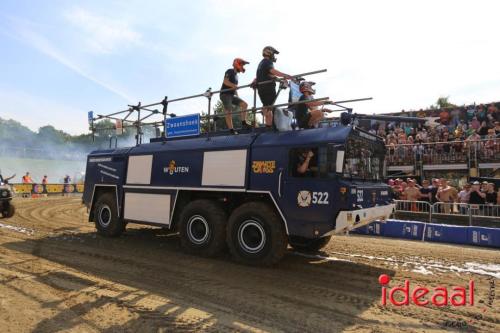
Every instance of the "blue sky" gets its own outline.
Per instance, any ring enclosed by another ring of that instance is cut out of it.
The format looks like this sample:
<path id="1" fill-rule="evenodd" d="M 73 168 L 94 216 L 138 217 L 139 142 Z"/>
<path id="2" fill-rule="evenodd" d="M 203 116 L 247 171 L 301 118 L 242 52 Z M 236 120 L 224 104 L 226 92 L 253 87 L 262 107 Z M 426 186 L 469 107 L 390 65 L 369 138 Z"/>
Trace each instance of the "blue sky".
<path id="1" fill-rule="evenodd" d="M 245 83 L 253 79 L 263 45 L 272 45 L 281 51 L 275 67 L 291 74 L 326 68 L 329 72 L 310 78 L 317 82 L 317 96 L 329 96 L 334 100 L 372 96 L 375 100 L 354 105 L 357 112 L 376 113 L 422 108 L 432 104 L 440 95 L 449 96 L 454 103 L 488 102 L 500 99 L 500 75 L 498 35 L 498 15 L 500 8 L 496 1 L 419 1 L 414 2 L 390 1 L 220 1 L 39 1 L 1 0 L 0 5 L 0 99 L 0 117 L 19 120 L 34 130 L 49 123 L 72 134 L 87 132 L 87 110 L 103 113 L 124 109 L 128 103 L 160 101 L 165 95 L 173 98 L 202 92 L 209 87 L 219 89 L 224 72 L 237 55 L 251 62 L 246 73 L 240 76 L 240 82 Z M 179 114 L 198 112 L 206 108 L 206 100 L 200 99 L 172 105 L 172 111 Z M 250 101 L 251 91 L 240 94 Z"/>

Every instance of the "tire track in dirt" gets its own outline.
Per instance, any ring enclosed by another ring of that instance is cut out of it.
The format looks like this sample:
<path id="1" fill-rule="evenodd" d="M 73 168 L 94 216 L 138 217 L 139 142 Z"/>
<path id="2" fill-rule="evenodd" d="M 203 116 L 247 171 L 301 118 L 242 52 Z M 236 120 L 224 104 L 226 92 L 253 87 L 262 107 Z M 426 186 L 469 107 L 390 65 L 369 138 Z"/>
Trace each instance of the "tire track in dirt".
<path id="1" fill-rule="evenodd" d="M 55 295 L 61 300 L 54 311 L 33 326 L 47 332 L 58 322 L 66 322 L 70 318 L 92 331 L 100 330 L 99 322 L 107 323 L 111 331 L 135 330 L 156 331 L 161 327 L 171 330 L 188 331 L 255 331 L 264 330 L 294 332 L 355 330 L 391 332 L 441 330 L 445 320 L 475 320 L 469 331 L 500 331 L 500 316 L 497 308 L 476 319 L 479 309 L 450 308 L 380 307 L 380 287 L 377 281 L 378 275 L 384 273 L 391 275 L 395 284 L 407 278 L 424 285 L 461 284 L 471 275 L 458 276 L 446 273 L 436 276 L 426 276 L 386 266 L 384 262 L 349 256 L 349 261 L 328 261 L 321 258 L 305 258 L 289 255 L 274 269 L 253 268 L 234 264 L 225 256 L 213 260 L 189 256 L 180 252 L 178 237 L 161 230 L 141 227 L 129 229 L 125 235 L 116 239 L 106 239 L 95 235 L 92 224 L 86 222 L 86 211 L 78 198 L 48 198 L 18 203 L 18 215 L 5 221 L 12 225 L 35 228 L 34 236 L 0 230 L 0 279 L 22 297 L 31 296 L 30 284 L 46 294 Z M 436 247 L 431 244 L 400 242 L 383 244 L 380 240 L 360 241 L 357 237 L 333 237 L 325 252 L 325 256 L 350 253 L 384 257 L 389 253 L 402 264 L 412 256 L 427 258 Z M 488 262 L 495 257 L 490 251 L 475 251 L 468 249 L 464 258 L 476 256 L 479 261 Z M 449 247 L 442 252 L 448 262 L 460 262 L 460 254 Z M 481 297 L 487 292 L 481 284 L 478 290 Z M 81 281 L 92 281 L 90 286 Z M 118 318 L 114 322 L 107 317 Z M 83 318 L 81 322 L 74 318 Z"/>

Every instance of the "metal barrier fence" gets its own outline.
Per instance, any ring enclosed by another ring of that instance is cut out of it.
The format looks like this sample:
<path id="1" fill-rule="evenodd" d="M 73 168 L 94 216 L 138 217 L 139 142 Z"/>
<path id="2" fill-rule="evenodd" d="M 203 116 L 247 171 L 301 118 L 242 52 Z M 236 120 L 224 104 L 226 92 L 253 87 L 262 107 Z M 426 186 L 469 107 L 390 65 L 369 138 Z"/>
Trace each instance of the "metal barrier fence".
<path id="1" fill-rule="evenodd" d="M 487 220 L 490 222 L 498 223 L 498 227 L 500 227 L 500 205 L 488 204 L 483 204 L 479 205 L 475 204 L 437 202 L 433 204 L 423 201 L 396 200 L 396 205 L 395 212 L 418 215 L 427 221 L 432 222 L 433 217 L 458 217 L 464 219 L 471 227 L 476 220 Z"/>
<path id="2" fill-rule="evenodd" d="M 500 139 L 496 138 L 484 138 L 486 139 L 474 140 L 440 142 L 428 143 L 387 145 L 387 151 L 386 160 L 388 166 L 407 165 L 412 165 L 419 161 L 425 164 L 449 164 L 475 162 L 474 166 L 479 162 L 498 162 L 500 159 Z"/>

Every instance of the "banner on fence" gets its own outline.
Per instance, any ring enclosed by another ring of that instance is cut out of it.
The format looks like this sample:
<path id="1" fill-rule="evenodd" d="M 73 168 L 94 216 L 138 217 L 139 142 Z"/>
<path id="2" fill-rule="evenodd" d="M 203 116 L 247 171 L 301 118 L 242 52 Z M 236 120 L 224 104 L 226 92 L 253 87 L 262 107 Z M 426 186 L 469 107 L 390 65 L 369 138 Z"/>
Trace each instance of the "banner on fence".
<path id="1" fill-rule="evenodd" d="M 15 193 L 20 194 L 52 194 L 75 193 L 83 193 L 84 188 L 84 184 L 12 184 L 13 189 Z"/>

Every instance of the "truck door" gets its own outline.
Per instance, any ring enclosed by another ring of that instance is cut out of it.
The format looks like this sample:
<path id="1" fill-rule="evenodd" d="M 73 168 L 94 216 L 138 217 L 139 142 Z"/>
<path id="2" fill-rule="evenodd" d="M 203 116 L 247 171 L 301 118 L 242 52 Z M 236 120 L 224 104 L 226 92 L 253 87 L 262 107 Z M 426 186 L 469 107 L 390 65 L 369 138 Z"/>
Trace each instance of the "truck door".
<path id="1" fill-rule="evenodd" d="M 318 236 L 311 233 L 318 228 L 322 230 L 331 229 L 335 219 L 334 204 L 338 199 L 338 183 L 335 176 L 330 172 L 328 165 L 329 156 L 328 155 L 329 149 L 326 147 L 303 147 L 290 149 L 289 156 L 289 161 L 287 169 L 282 170 L 281 194 L 280 199 L 286 213 L 289 224 L 293 229 L 297 228 L 302 236 L 309 237 Z"/>

